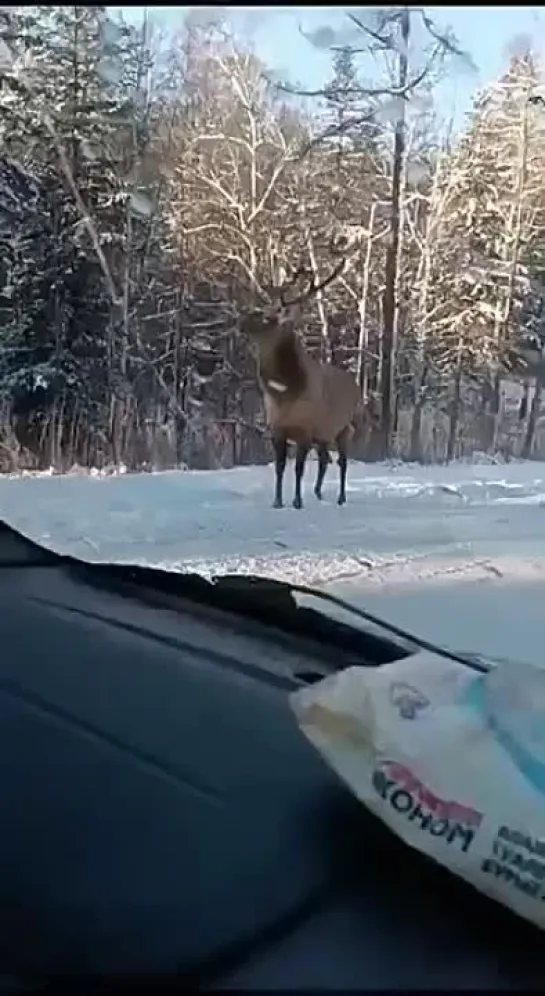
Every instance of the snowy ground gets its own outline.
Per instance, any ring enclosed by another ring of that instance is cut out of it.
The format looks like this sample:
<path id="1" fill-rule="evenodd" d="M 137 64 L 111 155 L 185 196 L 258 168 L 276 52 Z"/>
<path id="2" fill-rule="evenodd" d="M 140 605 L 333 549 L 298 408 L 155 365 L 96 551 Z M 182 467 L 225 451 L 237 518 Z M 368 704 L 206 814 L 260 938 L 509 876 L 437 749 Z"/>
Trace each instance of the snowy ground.
<path id="1" fill-rule="evenodd" d="M 273 474 L 272 467 L 248 468 L 214 472 L 184 472 L 103 478 L 75 477 L 0 478 L 0 516 L 30 536 L 56 549 L 88 559 L 143 562 L 175 570 L 194 569 L 211 573 L 238 571 L 261 573 L 314 585 L 324 585 L 414 631 L 460 648 L 536 660 L 545 635 L 545 464 L 517 463 L 506 465 L 456 465 L 438 468 L 352 464 L 349 469 L 348 505 L 336 507 L 336 467 L 330 467 L 324 502 L 318 504 L 312 493 L 313 466 L 308 470 L 306 507 L 303 511 L 271 509 Z M 291 496 L 291 471 L 287 476 L 286 496 Z M 515 591 L 517 596 L 516 619 L 512 608 Z M 529 634 L 521 650 L 521 632 Z"/>
<path id="2" fill-rule="evenodd" d="M 227 471 L 181 472 L 101 478 L 71 476 L 0 479 L 0 516 L 47 545 L 92 560 L 138 561 L 178 569 L 213 571 L 255 571 L 314 584 L 356 577 L 372 585 L 433 575 L 436 581 L 455 572 L 476 577 L 498 572 L 530 577 L 545 564 L 545 464 L 517 463 L 507 465 L 431 467 L 352 464 L 349 474 L 348 504 L 340 509 L 335 503 L 337 480 L 332 467 L 321 505 L 312 495 L 313 466 L 308 471 L 306 507 L 298 512 L 288 504 L 282 511 L 271 508 L 273 472 L 271 467 L 239 468 Z M 286 497 L 291 496 L 291 472 L 287 479 Z"/>

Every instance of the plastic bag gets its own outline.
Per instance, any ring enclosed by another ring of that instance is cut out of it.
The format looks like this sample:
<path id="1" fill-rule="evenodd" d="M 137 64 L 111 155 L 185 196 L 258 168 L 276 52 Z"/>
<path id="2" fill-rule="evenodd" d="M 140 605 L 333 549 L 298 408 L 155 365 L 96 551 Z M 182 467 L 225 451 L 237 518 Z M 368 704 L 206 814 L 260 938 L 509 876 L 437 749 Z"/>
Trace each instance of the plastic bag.
<path id="1" fill-rule="evenodd" d="M 409 845 L 423 852 L 482 891 L 543 928 L 545 924 L 545 672 L 529 665 L 502 663 L 483 675 L 448 659 L 425 652 L 375 669 L 352 667 L 291 695 L 291 703 L 303 732 L 358 798 Z"/>

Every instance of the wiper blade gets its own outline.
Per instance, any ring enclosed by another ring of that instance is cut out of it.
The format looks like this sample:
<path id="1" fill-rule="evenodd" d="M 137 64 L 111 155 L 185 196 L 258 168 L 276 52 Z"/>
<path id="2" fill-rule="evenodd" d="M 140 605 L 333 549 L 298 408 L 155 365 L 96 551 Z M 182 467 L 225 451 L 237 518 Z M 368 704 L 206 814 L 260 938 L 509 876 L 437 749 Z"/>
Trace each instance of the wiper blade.
<path id="1" fill-rule="evenodd" d="M 378 626 L 404 642 L 420 650 L 424 650 L 438 655 L 462 664 L 482 673 L 488 673 L 490 666 L 479 654 L 460 654 L 439 646 L 420 637 L 415 636 L 402 628 L 388 622 L 368 611 L 357 607 L 337 596 L 302 585 L 294 584 L 289 586 L 294 591 L 324 600 L 352 614 L 373 625 Z"/>

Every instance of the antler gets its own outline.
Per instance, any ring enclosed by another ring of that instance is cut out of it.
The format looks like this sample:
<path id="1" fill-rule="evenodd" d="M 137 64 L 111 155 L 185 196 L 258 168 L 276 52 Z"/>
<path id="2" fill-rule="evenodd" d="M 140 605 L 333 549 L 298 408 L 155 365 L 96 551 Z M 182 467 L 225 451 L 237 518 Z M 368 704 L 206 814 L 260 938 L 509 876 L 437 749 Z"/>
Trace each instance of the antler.
<path id="1" fill-rule="evenodd" d="M 292 272 L 289 282 L 287 282 L 278 288 L 278 296 L 281 306 L 284 308 L 289 306 L 289 302 L 285 301 L 285 295 L 288 291 L 296 286 L 300 278 L 304 276 L 309 277 L 309 272 L 307 267 L 305 264 L 301 264 L 294 270 Z"/>
<path id="2" fill-rule="evenodd" d="M 296 297 L 289 301 L 285 300 L 281 288 L 280 295 L 280 301 L 283 308 L 290 308 L 308 299 L 312 296 L 320 292 L 337 278 L 345 267 L 346 262 L 346 258 L 343 257 L 326 278 L 320 282 L 316 283 L 313 276 L 311 275 L 308 287 Z M 300 267 L 296 272 L 297 277 L 304 273 L 308 275 L 308 268 Z M 295 279 L 291 283 L 291 287 L 295 283 Z"/>

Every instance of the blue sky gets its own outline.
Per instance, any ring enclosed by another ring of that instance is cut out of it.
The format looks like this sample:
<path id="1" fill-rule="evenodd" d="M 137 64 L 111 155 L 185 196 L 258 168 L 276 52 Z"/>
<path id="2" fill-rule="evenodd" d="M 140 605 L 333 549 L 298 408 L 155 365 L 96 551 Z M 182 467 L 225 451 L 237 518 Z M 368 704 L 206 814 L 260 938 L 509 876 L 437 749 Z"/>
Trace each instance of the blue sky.
<path id="1" fill-rule="evenodd" d="M 522 6 L 493 7 L 469 6 L 436 7 L 431 6 L 426 8 L 440 26 L 451 25 L 462 47 L 470 53 L 477 68 L 476 73 L 458 64 L 438 88 L 436 100 L 441 113 L 450 119 L 453 115 L 459 123 L 475 89 L 494 80 L 506 65 L 511 50 L 518 47 L 523 39 L 531 39 L 535 53 L 545 52 L 545 8 Z M 228 8 L 251 39 L 258 54 L 270 68 L 309 88 L 319 87 L 329 75 L 331 60 L 329 55 L 315 48 L 301 37 L 299 25 L 308 31 L 324 25 L 336 27 L 346 22 L 339 7 L 314 6 L 302 7 L 233 7 Z M 148 6 L 148 11 L 153 12 L 165 26 L 174 27 L 182 20 L 190 7 Z M 118 7 L 130 21 L 139 20 L 144 8 L 140 7 Z"/>

